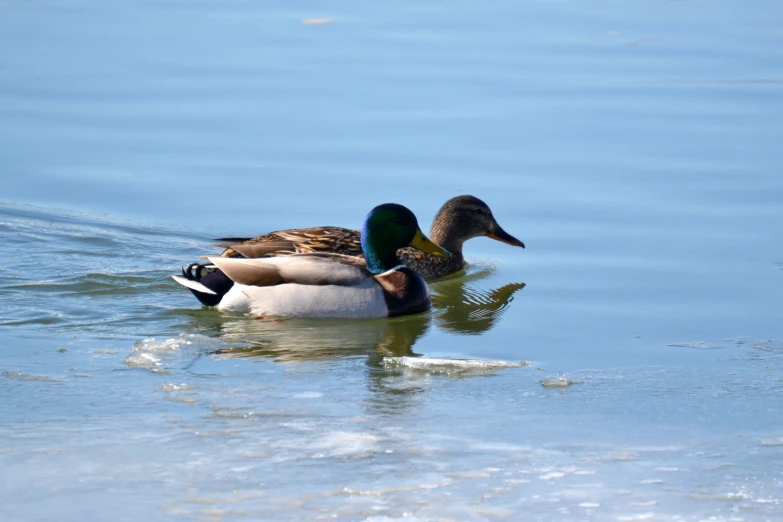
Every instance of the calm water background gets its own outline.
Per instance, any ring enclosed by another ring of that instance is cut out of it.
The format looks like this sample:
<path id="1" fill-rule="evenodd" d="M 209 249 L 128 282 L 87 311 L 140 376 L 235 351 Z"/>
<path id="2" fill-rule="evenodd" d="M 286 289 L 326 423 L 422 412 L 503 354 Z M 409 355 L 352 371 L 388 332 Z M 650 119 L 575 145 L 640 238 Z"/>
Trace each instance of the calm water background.
<path id="1" fill-rule="evenodd" d="M 771 521 L 783 518 L 783 176 L 780 171 L 783 137 L 783 6 L 777 1 L 402 1 L 398 2 L 4 1 L 0 1 L 0 434 L 0 517 L 4 520 L 181 520 L 672 520 Z M 463 192 L 486 200 L 505 229 L 527 243 L 524 251 L 480 238 L 467 243 L 468 273 L 432 285 L 437 307 L 429 314 L 390 321 L 260 322 L 206 310 L 166 277 L 210 249 L 211 238 L 322 224 L 356 226 L 374 204 L 393 200 L 411 206 L 425 226 L 445 200 Z M 472 360 L 470 368 L 428 363 L 416 370 L 393 356 Z M 567 388 L 544 388 L 540 382 L 561 376 L 577 383 Z M 486 367 L 486 360 L 533 363 L 509 368 Z"/>

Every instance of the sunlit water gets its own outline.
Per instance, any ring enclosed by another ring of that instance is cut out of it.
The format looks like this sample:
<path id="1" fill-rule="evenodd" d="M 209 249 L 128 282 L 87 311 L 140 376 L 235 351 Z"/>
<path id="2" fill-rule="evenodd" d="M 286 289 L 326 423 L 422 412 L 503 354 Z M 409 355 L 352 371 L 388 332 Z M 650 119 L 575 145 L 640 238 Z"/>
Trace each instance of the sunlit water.
<path id="1" fill-rule="evenodd" d="M 783 177 L 781 173 L 783 8 L 773 1 L 617 2 L 570 1 L 334 3 L 9 1 L 0 1 L 0 415 L 0 520 L 328 520 L 777 521 L 783 517 L 783 241 Z M 168 276 L 212 249 L 212 238 L 315 225 L 357 226 L 372 205 L 395 200 L 413 208 L 425 228 L 441 203 L 459 192 L 484 198 L 506 230 L 529 245 L 524 251 L 480 238 L 467 243 L 468 270 L 431 285 L 435 307 L 425 315 L 381 321 L 261 321 L 204 309 Z"/>

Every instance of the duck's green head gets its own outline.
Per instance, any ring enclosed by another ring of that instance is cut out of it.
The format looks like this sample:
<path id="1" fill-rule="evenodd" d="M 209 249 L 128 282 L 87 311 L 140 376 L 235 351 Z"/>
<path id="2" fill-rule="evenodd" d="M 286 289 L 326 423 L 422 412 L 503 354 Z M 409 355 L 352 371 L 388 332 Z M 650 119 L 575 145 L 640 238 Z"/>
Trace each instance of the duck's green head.
<path id="1" fill-rule="evenodd" d="M 399 248 L 412 247 L 438 257 L 449 257 L 450 253 L 429 240 L 420 230 L 416 217 L 410 210 L 400 204 L 386 203 L 378 206 L 371 210 L 365 219 L 361 234 L 362 247 L 369 271 L 376 274 L 389 270 L 400 264 L 396 253 Z"/>

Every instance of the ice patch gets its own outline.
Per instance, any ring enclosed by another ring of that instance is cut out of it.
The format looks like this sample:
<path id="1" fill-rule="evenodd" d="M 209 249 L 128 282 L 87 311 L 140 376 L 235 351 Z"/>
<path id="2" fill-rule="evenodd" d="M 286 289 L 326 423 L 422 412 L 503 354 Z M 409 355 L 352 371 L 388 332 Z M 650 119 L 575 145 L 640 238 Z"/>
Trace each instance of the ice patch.
<path id="1" fill-rule="evenodd" d="M 100 348 L 93 351 L 94 354 L 108 355 L 112 355 L 120 353 L 120 350 L 107 348 Z"/>
<path id="2" fill-rule="evenodd" d="M 191 405 L 195 404 L 199 401 L 189 393 L 197 389 L 197 386 L 183 383 L 179 384 L 173 383 L 168 383 L 161 386 L 161 391 L 166 394 L 167 400 Z"/>
<path id="3" fill-rule="evenodd" d="M 362 433 L 338 431 L 334 431 L 327 434 L 322 438 L 311 445 L 312 449 L 320 450 L 311 457 L 315 458 L 344 457 L 365 457 L 371 454 L 379 451 L 378 444 L 380 438 L 374 435 Z"/>
<path id="4" fill-rule="evenodd" d="M 540 383 L 543 387 L 548 388 L 566 388 L 574 384 L 581 384 L 581 381 L 574 381 L 569 379 L 559 374 L 556 378 L 550 378 L 546 379 Z"/>
<path id="5" fill-rule="evenodd" d="M 745 493 L 741 492 L 730 492 L 715 494 L 694 494 L 689 496 L 695 500 L 714 501 L 721 501 L 719 502 L 729 501 L 731 502 L 736 501 L 749 500 L 749 497 Z"/>
<path id="6" fill-rule="evenodd" d="M 633 503 L 634 506 L 641 507 L 648 507 L 653 506 L 657 504 L 657 501 L 651 500 L 653 501 L 638 501 Z"/>
<path id="7" fill-rule="evenodd" d="M 183 333 L 176 337 L 159 341 L 154 338 L 150 338 L 136 342 L 133 346 L 131 354 L 127 357 L 125 362 L 128 367 L 148 370 L 156 373 L 165 374 L 169 372 L 164 366 L 164 360 L 177 352 L 184 346 L 199 344 L 214 344 L 216 341 L 212 338 L 206 336 L 195 334 L 187 334 Z"/>
<path id="8" fill-rule="evenodd" d="M 192 390 L 196 388 L 195 386 L 184 383 L 180 384 L 171 383 L 167 383 L 162 386 L 162 390 L 166 393 L 186 391 Z"/>
<path id="9" fill-rule="evenodd" d="M 330 18 L 307 18 L 302 20 L 303 25 L 323 25 L 330 24 L 335 22 L 335 20 Z"/>
<path id="10" fill-rule="evenodd" d="M 308 399 L 319 398 L 323 396 L 324 395 L 320 392 L 301 392 L 303 393 L 298 393 L 292 396 L 295 398 L 302 399 Z"/>
<path id="11" fill-rule="evenodd" d="M 666 345 L 672 347 L 681 347 L 701 349 L 713 349 L 724 348 L 724 346 L 706 343 L 707 342 L 680 342 L 678 343 L 673 343 Z"/>
<path id="12" fill-rule="evenodd" d="M 213 410 L 213 415 L 217 417 L 232 419 L 248 419 L 258 415 L 254 412 L 250 411 L 245 411 L 241 409 L 237 408 L 218 408 Z"/>
<path id="13" fill-rule="evenodd" d="M 654 513 L 643 513 L 641 514 L 632 515 L 626 516 L 618 516 L 617 520 L 623 522 L 637 521 L 646 520 L 652 519 L 655 515 Z"/>
<path id="14" fill-rule="evenodd" d="M 436 374 L 459 375 L 484 374 L 507 368 L 517 368 L 531 365 L 529 361 L 512 362 L 499 360 L 461 359 L 435 358 L 401 356 L 403 357 L 384 357 L 383 363 L 386 368 L 404 368 Z"/>
<path id="15" fill-rule="evenodd" d="M 3 371 L 1 375 L 8 378 L 21 381 L 34 381 L 54 383 L 61 383 L 63 380 L 52 377 L 44 375 L 39 375 L 29 374 L 24 372 L 12 371 Z"/>

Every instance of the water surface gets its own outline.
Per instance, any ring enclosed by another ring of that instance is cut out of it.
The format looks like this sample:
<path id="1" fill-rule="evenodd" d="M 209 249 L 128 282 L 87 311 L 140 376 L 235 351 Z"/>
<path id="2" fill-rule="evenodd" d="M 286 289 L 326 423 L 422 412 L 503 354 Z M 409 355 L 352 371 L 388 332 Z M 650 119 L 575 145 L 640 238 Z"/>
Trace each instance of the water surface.
<path id="1" fill-rule="evenodd" d="M 475 2 L 316 3 L 12 1 L 0 1 L 0 325 L 0 464 L 0 515 L 5 520 L 83 520 L 104 513 L 113 520 L 618 520 L 773 521 L 783 516 L 783 325 L 780 300 L 783 293 L 783 178 L 780 174 L 783 109 L 780 68 L 783 10 L 773 1 Z M 464 192 L 486 200 L 505 229 L 528 244 L 524 251 L 481 238 L 466 243 L 467 271 L 431 285 L 435 305 L 431 313 L 385 321 L 260 321 L 204 309 L 168 276 L 208 252 L 214 237 L 250 235 L 281 228 L 330 224 L 355 227 L 378 202 L 397 201 L 413 208 L 425 229 L 444 200 Z"/>

